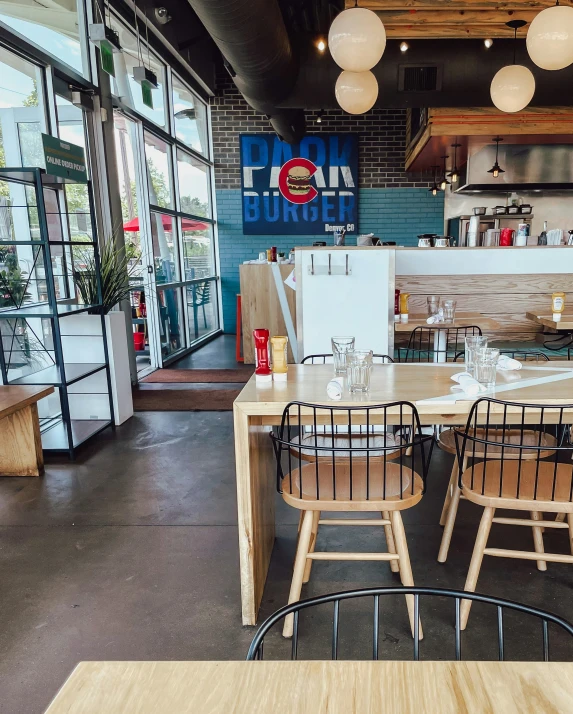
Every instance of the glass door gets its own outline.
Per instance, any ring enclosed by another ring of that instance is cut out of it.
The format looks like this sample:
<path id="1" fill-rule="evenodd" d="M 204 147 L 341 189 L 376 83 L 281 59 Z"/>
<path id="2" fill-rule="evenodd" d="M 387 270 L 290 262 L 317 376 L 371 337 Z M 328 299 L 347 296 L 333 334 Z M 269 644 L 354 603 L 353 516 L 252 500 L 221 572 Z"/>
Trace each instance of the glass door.
<path id="1" fill-rule="evenodd" d="M 156 345 L 157 323 L 157 310 L 155 306 L 155 274 L 148 204 L 144 181 L 145 174 L 139 146 L 142 129 L 140 124 L 118 111 L 114 111 L 114 121 L 116 160 L 121 199 L 123 224 L 120 229 L 124 232 L 126 250 L 130 259 L 129 264 L 131 295 L 130 300 L 133 338 L 138 378 L 162 365 L 161 354 Z"/>

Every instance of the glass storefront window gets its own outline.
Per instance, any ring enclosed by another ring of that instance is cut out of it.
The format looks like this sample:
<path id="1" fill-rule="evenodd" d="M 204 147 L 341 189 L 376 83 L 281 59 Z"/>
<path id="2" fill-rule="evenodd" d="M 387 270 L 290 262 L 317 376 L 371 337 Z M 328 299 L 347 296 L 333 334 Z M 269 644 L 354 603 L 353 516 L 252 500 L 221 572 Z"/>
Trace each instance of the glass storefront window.
<path id="1" fill-rule="evenodd" d="M 177 169 L 179 185 L 180 211 L 198 216 L 211 217 L 209 194 L 209 167 L 188 154 L 177 150 Z"/>
<path id="2" fill-rule="evenodd" d="M 144 135 L 149 194 L 149 200 L 150 204 L 164 208 L 173 208 L 173 194 L 171 186 L 171 171 L 170 148 L 167 143 L 149 132 L 145 131 Z"/>
<path id="3" fill-rule="evenodd" d="M 174 282 L 179 281 L 179 274 L 176 245 L 177 245 L 177 238 L 176 219 L 169 215 L 151 212 L 151 220 L 153 251 L 153 257 L 155 272 L 155 279 L 158 284 Z"/>
<path id="4" fill-rule="evenodd" d="M 113 55 L 114 59 L 115 77 L 112 77 L 112 91 L 114 95 L 120 98 L 122 102 L 156 124 L 162 127 L 166 127 L 165 98 L 165 67 L 155 55 L 147 52 L 147 48 L 140 41 L 139 54 L 138 49 L 136 35 L 112 17 L 111 27 L 118 32 L 122 51 Z M 152 88 L 153 110 L 143 103 L 141 86 L 133 78 L 133 67 L 146 65 L 157 75 L 158 87 Z"/>
<path id="5" fill-rule="evenodd" d="M 82 42 L 87 44 L 78 13 L 77 0 L 51 0 L 45 3 L 32 0 L 0 0 L 0 20 L 27 40 L 84 76 L 88 76 L 88 69 L 85 54 L 82 50 Z"/>
<path id="6" fill-rule="evenodd" d="M 83 112 L 81 108 L 74 105 L 68 100 L 60 95 L 56 95 L 56 105 L 58 134 L 60 138 L 73 144 L 83 147 L 87 155 L 88 151 L 85 132 Z M 75 224 L 77 232 L 86 232 L 90 229 L 89 224 L 89 202 L 87 186 L 83 184 L 70 184 L 65 186 L 65 191 L 67 206 L 73 233 Z M 71 235 L 71 240 L 78 240 L 78 236 Z"/>
<path id="7" fill-rule="evenodd" d="M 175 129 L 175 134 L 178 139 L 199 153 L 208 156 L 208 139 L 207 108 L 184 84 L 177 76 L 172 75 L 172 95 Z"/>
<path id="8" fill-rule="evenodd" d="M 192 280 L 214 275 L 212 228 L 210 225 L 189 219 L 182 218 L 183 245 L 184 280 Z"/>
<path id="9" fill-rule="evenodd" d="M 185 287 L 186 295 L 188 319 L 189 339 L 192 342 L 216 330 L 219 326 L 216 289 L 217 285 L 215 279 L 191 283 Z"/>
<path id="10" fill-rule="evenodd" d="M 42 76 L 40 68 L 0 46 L 0 167 L 11 166 L 44 166 L 40 133 L 45 130 L 45 114 L 42 94 L 39 90 L 42 86 Z M 0 196 L 6 196 L 5 192 L 0 191 Z"/>

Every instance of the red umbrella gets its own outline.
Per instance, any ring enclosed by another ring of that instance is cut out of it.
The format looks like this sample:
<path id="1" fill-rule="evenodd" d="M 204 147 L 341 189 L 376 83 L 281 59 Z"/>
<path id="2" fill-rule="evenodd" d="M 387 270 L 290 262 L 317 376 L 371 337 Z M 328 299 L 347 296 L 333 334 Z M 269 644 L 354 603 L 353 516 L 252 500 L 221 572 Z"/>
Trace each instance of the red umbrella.
<path id="1" fill-rule="evenodd" d="M 208 229 L 209 224 L 196 220 L 184 218 L 182 220 L 182 227 L 183 231 L 196 231 Z M 139 218 L 136 217 L 123 224 L 124 231 L 131 232 L 138 232 L 140 229 L 139 222 Z M 172 231 L 172 217 L 165 214 L 160 214 L 162 222 L 163 228 L 168 231 Z"/>

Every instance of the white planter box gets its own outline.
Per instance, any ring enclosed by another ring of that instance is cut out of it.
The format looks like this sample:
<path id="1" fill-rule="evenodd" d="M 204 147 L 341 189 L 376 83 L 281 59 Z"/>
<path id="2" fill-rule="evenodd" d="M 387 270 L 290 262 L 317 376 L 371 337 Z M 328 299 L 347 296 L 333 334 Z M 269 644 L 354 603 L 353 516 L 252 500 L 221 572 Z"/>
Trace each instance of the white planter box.
<path id="1" fill-rule="evenodd" d="M 105 319 L 113 405 L 116 425 L 122 424 L 133 415 L 133 407 L 124 312 L 110 312 Z M 101 316 L 81 313 L 68 316 L 60 320 L 64 363 L 101 363 L 106 361 L 101 336 Z M 105 372 L 101 371 L 72 385 L 68 388 L 71 419 L 109 419 L 109 409 L 105 395 L 107 388 Z"/>

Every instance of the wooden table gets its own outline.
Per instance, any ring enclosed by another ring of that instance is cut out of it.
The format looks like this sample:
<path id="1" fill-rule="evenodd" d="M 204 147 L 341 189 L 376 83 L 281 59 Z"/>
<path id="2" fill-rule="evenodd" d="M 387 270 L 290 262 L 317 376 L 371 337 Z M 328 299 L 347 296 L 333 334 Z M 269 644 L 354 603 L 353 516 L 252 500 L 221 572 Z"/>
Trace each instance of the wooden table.
<path id="1" fill-rule="evenodd" d="M 44 464 L 43 458 L 37 404 L 40 399 L 54 392 L 54 388 L 50 386 L 17 386 L 0 386 L 0 476 L 38 476 L 42 473 Z"/>
<path id="2" fill-rule="evenodd" d="M 459 714 L 464 711 L 473 714 L 570 714 L 573 700 L 573 663 L 495 662 L 296 661 L 297 662 L 83 662 L 78 665 L 45 714 L 379 714 Z"/>
<path id="3" fill-rule="evenodd" d="M 289 401 L 354 406 L 358 404 L 378 404 L 403 400 L 416 404 L 423 425 L 464 423 L 473 401 L 461 395 L 453 396 L 451 375 L 463 370 L 463 364 L 401 364 L 375 365 L 372 372 L 371 388 L 367 398 L 345 392 L 341 401 L 333 402 L 326 396 L 326 385 L 333 376 L 332 365 L 290 365 L 287 382 L 257 387 L 253 376 L 234 402 L 234 420 L 242 606 L 243 624 L 253 626 L 256 622 L 274 542 L 275 524 L 276 466 L 268 433 L 273 425 L 279 424 L 284 409 Z M 573 368 L 570 362 L 554 362 L 549 366 L 525 366 L 518 372 L 499 373 L 496 395 L 501 399 L 531 403 L 554 402 L 564 404 L 573 403 Z M 552 380 L 542 384 L 535 383 L 541 378 Z"/>
<path id="4" fill-rule="evenodd" d="M 551 314 L 541 315 L 531 312 L 526 312 L 526 318 L 545 327 L 551 328 L 555 330 L 573 331 L 573 314 L 567 313 L 562 314 L 560 322 L 554 321 Z"/>
<path id="5" fill-rule="evenodd" d="M 479 312 L 456 312 L 456 320 L 452 323 L 438 323 L 430 326 L 427 322 L 427 315 L 415 314 L 410 315 L 407 323 L 395 322 L 395 332 L 411 332 L 417 327 L 438 327 L 455 329 L 463 327 L 476 326 L 480 327 L 485 334 L 490 331 L 500 330 L 501 326 L 495 319 L 488 317 Z"/>

